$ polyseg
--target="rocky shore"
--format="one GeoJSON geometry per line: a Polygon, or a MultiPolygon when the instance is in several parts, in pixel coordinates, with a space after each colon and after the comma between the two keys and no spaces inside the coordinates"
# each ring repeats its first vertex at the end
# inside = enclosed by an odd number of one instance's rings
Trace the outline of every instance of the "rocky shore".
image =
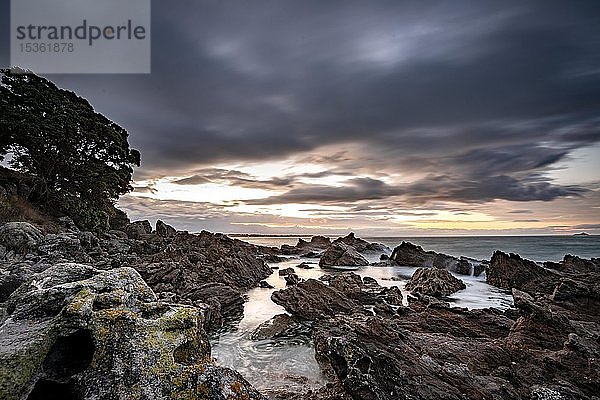
{"type": "MultiPolygon", "coordinates": [[[[271,399],[598,399],[600,384],[600,260],[567,256],[560,262],[537,263],[498,250],[488,262],[427,251],[406,241],[392,250],[350,235],[335,240],[319,237],[278,248],[254,245],[219,234],[179,232],[159,220],[154,230],[148,221],[133,222],[121,230],[98,234],[79,231],[68,218],[62,218],[58,232],[49,233],[27,222],[11,222],[0,225],[0,391],[5,399],[170,399],[266,399],[238,373],[214,363],[208,335],[233,328],[243,315],[246,290],[265,286],[275,263],[287,257],[320,258],[319,265],[328,272],[317,279],[300,279],[295,269],[279,271],[289,286],[272,293],[272,300],[287,311],[258,327],[252,334],[254,341],[302,337],[314,345],[316,360],[330,383],[319,389],[300,393],[281,390],[267,393],[271,399]],[[511,292],[515,308],[471,310],[452,306],[447,297],[466,288],[460,277],[484,275],[488,284],[511,292]],[[375,254],[383,259],[371,267],[399,265],[419,267],[403,289],[383,286],[371,277],[336,270],[336,266],[366,266],[375,254]]],[[[298,264],[297,269],[313,268],[311,264],[298,264]]]]}

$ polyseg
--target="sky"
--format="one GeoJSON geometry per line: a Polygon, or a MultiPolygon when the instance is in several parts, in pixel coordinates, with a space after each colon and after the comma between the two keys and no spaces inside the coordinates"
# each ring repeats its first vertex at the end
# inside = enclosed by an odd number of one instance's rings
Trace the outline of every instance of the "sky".
{"type": "MultiPolygon", "coordinates": [[[[50,80],[87,98],[96,109],[128,130],[131,145],[142,152],[142,166],[135,171],[134,191],[118,200],[131,219],[162,219],[180,229],[241,233],[299,234],[341,234],[351,231],[370,236],[502,235],[600,233],[600,1],[537,2],[533,1],[237,1],[152,1],[152,73],[147,75],[48,75],[50,80]]],[[[0,65],[9,66],[8,0],[0,0],[0,65]]]]}

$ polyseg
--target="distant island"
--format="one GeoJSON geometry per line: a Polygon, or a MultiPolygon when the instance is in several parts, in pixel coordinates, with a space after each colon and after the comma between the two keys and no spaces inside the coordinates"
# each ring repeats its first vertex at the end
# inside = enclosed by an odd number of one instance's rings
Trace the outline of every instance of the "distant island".
{"type": "Polygon", "coordinates": [[[572,236],[589,236],[591,235],[585,232],[579,232],[581,233],[577,233],[572,236]]]}

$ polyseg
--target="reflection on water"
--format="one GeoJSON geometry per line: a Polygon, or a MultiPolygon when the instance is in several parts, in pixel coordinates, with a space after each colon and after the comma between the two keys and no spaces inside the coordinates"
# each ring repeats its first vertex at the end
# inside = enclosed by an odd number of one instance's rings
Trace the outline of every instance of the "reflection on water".
{"type": "MultiPolygon", "coordinates": [[[[279,276],[277,268],[272,275],[266,279],[274,288],[256,288],[247,292],[248,300],[245,305],[244,317],[240,322],[236,331],[223,333],[211,339],[213,356],[219,364],[235,369],[259,390],[283,388],[294,391],[298,391],[321,386],[325,381],[314,358],[314,350],[310,342],[305,340],[266,340],[256,341],[250,339],[250,335],[257,326],[278,314],[285,312],[283,308],[272,302],[270,298],[272,293],[286,286],[285,280],[279,276]]],[[[301,258],[270,264],[281,269],[295,266],[303,262],[313,265],[312,269],[294,268],[301,279],[317,279],[325,274],[337,274],[350,270],[364,277],[368,276],[376,279],[381,286],[389,287],[396,286],[402,291],[406,301],[407,292],[403,289],[407,281],[417,268],[399,266],[383,267],[347,267],[336,269],[321,269],[318,265],[318,259],[309,259],[301,258]]],[[[453,306],[472,308],[483,308],[488,307],[507,308],[512,305],[512,297],[507,293],[486,284],[484,276],[477,277],[456,275],[466,283],[467,288],[450,297],[453,306]]],[[[379,255],[367,255],[368,261],[376,261],[379,255]]]]}

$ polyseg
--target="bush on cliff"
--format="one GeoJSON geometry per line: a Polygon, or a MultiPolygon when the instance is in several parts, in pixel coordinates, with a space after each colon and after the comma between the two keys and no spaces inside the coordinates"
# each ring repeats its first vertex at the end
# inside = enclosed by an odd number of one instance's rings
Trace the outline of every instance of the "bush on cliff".
{"type": "Polygon", "coordinates": [[[41,179],[45,185],[45,194],[40,201],[50,210],[70,216],[82,228],[90,230],[103,230],[108,228],[111,221],[122,217],[113,205],[119,196],[132,190],[130,184],[134,166],[140,165],[140,152],[129,147],[127,130],[95,111],[88,101],[67,90],[61,89],[46,79],[31,73],[15,73],[3,68],[0,72],[0,159],[10,153],[12,157],[9,162],[10,166],[19,171],[31,174],[41,179]]]}

